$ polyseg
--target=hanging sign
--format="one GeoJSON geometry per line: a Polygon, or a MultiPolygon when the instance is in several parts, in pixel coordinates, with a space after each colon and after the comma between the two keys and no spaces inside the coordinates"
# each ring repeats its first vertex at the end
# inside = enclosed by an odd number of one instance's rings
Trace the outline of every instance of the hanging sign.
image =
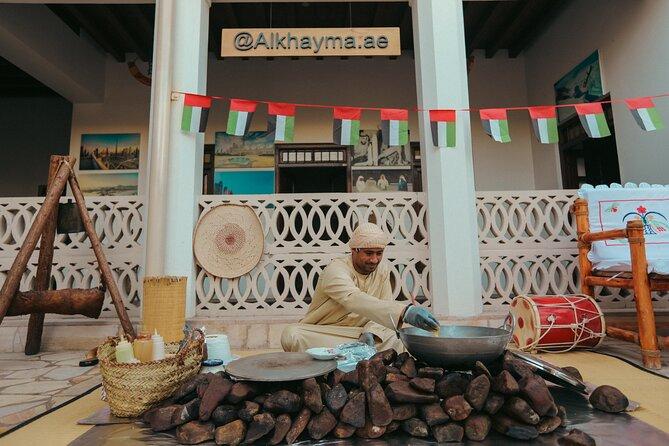
{"type": "Polygon", "coordinates": [[[401,54],[399,27],[379,27],[375,28],[287,28],[247,29],[222,29],[221,57],[270,57],[291,56],[296,57],[319,56],[396,56],[401,54]]]}

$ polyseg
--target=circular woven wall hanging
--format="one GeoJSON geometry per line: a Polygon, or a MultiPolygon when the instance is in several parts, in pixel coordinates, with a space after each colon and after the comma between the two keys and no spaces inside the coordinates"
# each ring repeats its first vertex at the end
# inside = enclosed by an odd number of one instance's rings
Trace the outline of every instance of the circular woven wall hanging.
{"type": "Polygon", "coordinates": [[[234,278],[244,275],[253,269],[259,262],[263,253],[264,241],[264,234],[260,220],[252,208],[244,205],[228,204],[222,204],[211,209],[201,217],[195,229],[194,242],[194,254],[197,262],[206,272],[216,277],[229,278],[234,278]]]}

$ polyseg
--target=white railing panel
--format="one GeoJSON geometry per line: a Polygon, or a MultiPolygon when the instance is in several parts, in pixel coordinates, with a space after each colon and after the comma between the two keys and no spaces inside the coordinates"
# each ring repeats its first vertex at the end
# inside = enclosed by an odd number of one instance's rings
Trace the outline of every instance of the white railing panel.
{"type": "MultiPolygon", "coordinates": [[[[139,317],[145,232],[144,223],[144,197],[91,197],[86,199],[88,212],[92,219],[127,309],[131,317],[139,317]]],[[[100,285],[100,277],[96,266],[97,262],[84,232],[73,234],[56,234],[54,246],[54,264],[52,268],[52,288],[88,288],[100,285]]],[[[4,282],[7,273],[43,201],[40,197],[0,198],[0,284],[4,282]]],[[[34,289],[34,285],[39,249],[38,245],[21,280],[20,290],[34,289]]],[[[101,317],[115,317],[115,312],[108,292],[101,317]]],[[[69,198],[62,198],[60,202],[66,202],[69,198]]]]}

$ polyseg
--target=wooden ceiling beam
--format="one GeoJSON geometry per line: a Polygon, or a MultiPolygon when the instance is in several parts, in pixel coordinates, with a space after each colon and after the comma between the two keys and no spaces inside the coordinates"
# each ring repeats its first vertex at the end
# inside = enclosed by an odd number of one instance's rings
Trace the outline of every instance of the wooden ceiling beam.
{"type": "Polygon", "coordinates": [[[533,43],[536,39],[554,19],[558,16],[560,12],[564,10],[572,0],[543,0],[543,7],[537,14],[532,22],[532,26],[528,27],[525,32],[509,44],[509,58],[515,58],[525,49],[533,43]]]}
{"type": "Polygon", "coordinates": [[[148,61],[151,57],[150,53],[128,29],[128,24],[123,22],[118,16],[116,8],[113,8],[108,5],[101,4],[96,6],[99,11],[103,14],[105,18],[112,27],[114,32],[124,41],[132,51],[137,54],[142,61],[148,61]]]}
{"type": "Polygon", "coordinates": [[[125,54],[110,42],[107,36],[102,33],[97,25],[77,6],[67,4],[62,7],[73,17],[77,20],[81,28],[88,34],[108,53],[118,62],[125,62],[125,54]]]}
{"type": "Polygon", "coordinates": [[[511,22],[506,24],[489,44],[485,50],[485,58],[492,58],[500,48],[506,48],[509,42],[525,28],[529,26],[535,18],[537,13],[543,8],[543,4],[541,0],[522,0],[517,3],[517,6],[511,15],[513,16],[511,22]]]}
{"type": "Polygon", "coordinates": [[[142,36],[143,43],[146,45],[148,43],[152,49],[153,45],[154,23],[148,19],[144,13],[142,12],[142,8],[136,4],[132,5],[128,5],[129,7],[128,11],[130,16],[134,17],[139,27],[140,32],[142,36]]]}
{"type": "Polygon", "coordinates": [[[500,30],[508,19],[516,4],[509,2],[499,2],[493,6],[492,6],[490,14],[485,19],[473,38],[468,48],[470,49],[469,53],[475,49],[482,48],[498,30],[500,30]]]}
{"type": "Polygon", "coordinates": [[[487,4],[475,5],[477,6],[471,5],[472,15],[470,18],[471,24],[466,30],[465,42],[468,56],[473,50],[473,43],[481,39],[480,34],[483,32],[483,28],[486,22],[490,19],[493,14],[495,9],[495,4],[487,4]]]}

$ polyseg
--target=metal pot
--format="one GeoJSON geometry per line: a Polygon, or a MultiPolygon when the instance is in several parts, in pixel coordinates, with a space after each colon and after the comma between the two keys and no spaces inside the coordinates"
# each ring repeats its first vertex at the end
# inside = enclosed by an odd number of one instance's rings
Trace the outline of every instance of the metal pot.
{"type": "Polygon", "coordinates": [[[417,359],[422,361],[431,366],[446,368],[452,370],[464,370],[471,369],[477,360],[487,365],[501,356],[512,337],[515,324],[514,317],[510,312],[501,327],[497,328],[470,326],[441,326],[438,334],[413,327],[403,328],[396,332],[408,352],[417,359]]]}

